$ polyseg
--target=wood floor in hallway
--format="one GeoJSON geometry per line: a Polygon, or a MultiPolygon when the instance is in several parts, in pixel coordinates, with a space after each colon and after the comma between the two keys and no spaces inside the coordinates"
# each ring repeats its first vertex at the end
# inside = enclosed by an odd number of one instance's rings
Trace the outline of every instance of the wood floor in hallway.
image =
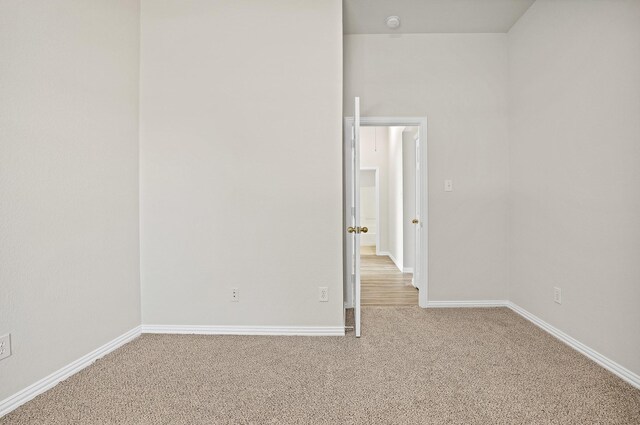
{"type": "Polygon", "coordinates": [[[387,256],[378,256],[374,254],[376,253],[362,248],[361,259],[361,305],[366,306],[381,306],[418,305],[418,290],[411,285],[412,273],[401,273],[391,259],[387,256]]]}

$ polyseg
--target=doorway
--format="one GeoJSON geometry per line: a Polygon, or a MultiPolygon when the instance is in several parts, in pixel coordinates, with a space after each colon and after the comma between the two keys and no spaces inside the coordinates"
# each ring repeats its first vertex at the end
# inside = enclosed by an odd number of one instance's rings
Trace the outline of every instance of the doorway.
{"type": "Polygon", "coordinates": [[[360,258],[361,306],[418,306],[418,290],[413,284],[413,265],[415,261],[414,237],[415,225],[411,223],[415,218],[415,140],[419,132],[418,127],[400,126],[369,126],[360,128],[360,166],[359,170],[360,206],[360,223],[368,232],[360,234],[360,258]]]}
{"type": "MultiPolygon", "coordinates": [[[[359,336],[360,305],[393,305],[393,301],[380,292],[377,296],[383,298],[378,302],[366,299],[367,273],[367,260],[387,257],[389,262],[381,266],[377,278],[382,279],[388,284],[390,279],[382,278],[383,272],[398,272],[394,279],[397,285],[412,290],[407,284],[411,283],[418,291],[416,304],[426,308],[428,285],[427,191],[426,118],[419,117],[399,118],[359,117],[359,105],[356,99],[356,117],[344,119],[345,194],[344,213],[346,228],[344,243],[345,249],[345,268],[344,281],[345,308],[354,308],[356,336],[359,336]],[[392,220],[396,223],[395,238],[384,237],[384,210],[381,206],[383,179],[380,165],[367,163],[366,154],[361,155],[361,141],[373,132],[373,149],[383,148],[384,137],[371,128],[383,128],[377,131],[396,132],[400,134],[405,153],[412,152],[414,167],[413,185],[404,185],[399,191],[395,191],[396,205],[392,220]],[[372,186],[371,168],[379,168],[372,174],[377,175],[375,221],[371,213],[363,212],[362,207],[370,206],[372,196],[366,192],[372,186]],[[375,222],[375,250],[371,245],[373,238],[367,237],[368,229],[367,223],[375,222]],[[399,232],[397,227],[403,227],[403,231],[399,232]],[[406,237],[412,233],[414,238],[406,237]]],[[[406,184],[407,176],[396,168],[395,172],[396,180],[394,184],[398,186],[398,175],[406,184]]],[[[394,163],[398,163],[398,153],[403,149],[396,149],[394,163]]],[[[370,142],[365,142],[367,149],[371,149],[370,142]]],[[[400,299],[396,305],[406,303],[400,299]]]]}

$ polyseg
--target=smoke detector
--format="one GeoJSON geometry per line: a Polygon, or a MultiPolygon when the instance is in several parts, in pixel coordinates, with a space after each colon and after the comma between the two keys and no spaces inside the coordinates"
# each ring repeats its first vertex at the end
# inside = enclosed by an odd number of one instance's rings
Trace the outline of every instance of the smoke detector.
{"type": "Polygon", "coordinates": [[[389,16],[385,21],[388,28],[393,29],[397,29],[400,25],[400,18],[397,16],[389,16]]]}

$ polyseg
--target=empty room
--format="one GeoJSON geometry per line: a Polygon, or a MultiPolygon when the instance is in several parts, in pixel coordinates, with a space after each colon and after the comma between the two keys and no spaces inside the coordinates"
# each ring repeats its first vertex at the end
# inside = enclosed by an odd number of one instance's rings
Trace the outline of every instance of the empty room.
{"type": "Polygon", "coordinates": [[[0,0],[0,424],[640,424],[640,0],[0,0]]]}

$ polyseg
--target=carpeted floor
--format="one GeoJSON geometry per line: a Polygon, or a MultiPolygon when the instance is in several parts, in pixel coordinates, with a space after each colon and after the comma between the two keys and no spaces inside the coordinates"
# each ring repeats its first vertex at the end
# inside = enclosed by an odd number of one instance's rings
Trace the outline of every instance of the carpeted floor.
{"type": "Polygon", "coordinates": [[[351,333],[344,337],[295,337],[144,335],[116,351],[0,420],[0,424],[241,424],[282,423],[313,424],[640,424],[640,392],[507,309],[442,309],[426,310],[415,307],[370,307],[363,309],[363,337],[356,340],[351,333]]]}

